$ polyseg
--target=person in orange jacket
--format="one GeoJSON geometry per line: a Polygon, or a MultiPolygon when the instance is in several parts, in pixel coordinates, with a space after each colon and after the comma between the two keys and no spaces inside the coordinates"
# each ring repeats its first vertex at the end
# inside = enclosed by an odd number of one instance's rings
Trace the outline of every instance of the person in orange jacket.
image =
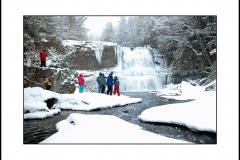
{"type": "Polygon", "coordinates": [[[50,90],[51,86],[51,83],[49,79],[45,76],[44,75],[44,80],[40,85],[42,86],[44,83],[46,87],[46,90],[50,90]]]}

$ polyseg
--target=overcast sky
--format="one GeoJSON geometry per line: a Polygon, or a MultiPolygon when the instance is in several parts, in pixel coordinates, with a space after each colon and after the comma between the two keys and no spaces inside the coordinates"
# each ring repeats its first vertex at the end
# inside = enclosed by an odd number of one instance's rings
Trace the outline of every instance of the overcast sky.
{"type": "Polygon", "coordinates": [[[87,20],[85,22],[85,27],[89,29],[90,29],[90,33],[95,34],[93,35],[98,35],[98,36],[102,34],[103,29],[108,22],[112,22],[115,27],[117,25],[120,18],[119,16],[89,16],[87,20]]]}

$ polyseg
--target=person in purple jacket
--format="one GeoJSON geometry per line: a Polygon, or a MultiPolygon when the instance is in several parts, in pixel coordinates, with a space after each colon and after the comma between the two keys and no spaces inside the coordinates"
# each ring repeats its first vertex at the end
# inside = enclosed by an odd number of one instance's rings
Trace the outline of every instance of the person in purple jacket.
{"type": "Polygon", "coordinates": [[[102,73],[100,71],[99,75],[96,80],[98,84],[98,93],[101,93],[101,86],[100,81],[101,75],[102,73]]]}

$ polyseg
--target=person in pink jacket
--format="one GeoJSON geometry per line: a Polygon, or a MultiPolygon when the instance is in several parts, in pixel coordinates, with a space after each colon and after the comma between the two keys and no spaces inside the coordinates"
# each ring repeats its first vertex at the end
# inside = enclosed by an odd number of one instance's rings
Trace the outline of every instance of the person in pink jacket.
{"type": "Polygon", "coordinates": [[[79,74],[78,80],[79,86],[79,93],[83,93],[84,91],[84,85],[85,81],[83,76],[81,75],[83,74],[79,74]]]}

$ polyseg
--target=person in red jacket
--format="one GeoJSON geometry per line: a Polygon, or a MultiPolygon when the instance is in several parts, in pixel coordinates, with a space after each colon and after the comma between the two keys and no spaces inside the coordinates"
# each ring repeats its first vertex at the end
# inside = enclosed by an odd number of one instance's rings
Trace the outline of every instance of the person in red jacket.
{"type": "Polygon", "coordinates": [[[85,81],[83,76],[81,75],[83,74],[79,74],[78,80],[79,86],[79,93],[83,93],[84,91],[84,85],[85,81]]]}
{"type": "Polygon", "coordinates": [[[40,67],[44,66],[45,68],[46,66],[46,57],[47,55],[45,50],[42,50],[40,53],[41,66],[40,67]]]}

